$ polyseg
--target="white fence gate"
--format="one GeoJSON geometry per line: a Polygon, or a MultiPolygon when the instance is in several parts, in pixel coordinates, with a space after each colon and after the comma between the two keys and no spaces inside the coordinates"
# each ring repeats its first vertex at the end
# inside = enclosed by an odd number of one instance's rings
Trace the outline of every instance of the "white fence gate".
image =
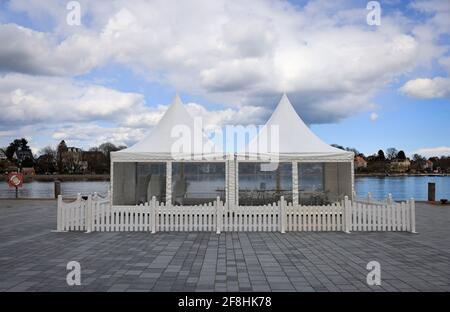
{"type": "Polygon", "coordinates": [[[415,204],[413,199],[401,203],[393,202],[391,198],[384,202],[349,200],[346,196],[343,201],[329,205],[313,206],[294,205],[285,201],[282,196],[280,201],[272,204],[261,206],[234,206],[228,207],[218,199],[212,203],[194,206],[176,206],[158,202],[154,199],[149,203],[137,206],[110,206],[110,195],[103,198],[94,193],[94,196],[88,195],[84,200],[80,194],[74,202],[64,202],[61,195],[58,198],[57,231],[148,231],[153,233],[168,231],[215,231],[219,233],[223,231],[279,231],[283,233],[290,231],[402,231],[415,232],[415,204]]]}

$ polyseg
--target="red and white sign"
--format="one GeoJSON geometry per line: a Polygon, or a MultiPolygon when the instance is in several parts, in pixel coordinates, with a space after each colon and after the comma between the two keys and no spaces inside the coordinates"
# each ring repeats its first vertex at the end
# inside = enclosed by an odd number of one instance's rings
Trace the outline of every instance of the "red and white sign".
{"type": "Polygon", "coordinates": [[[8,183],[10,187],[12,187],[17,188],[22,187],[24,178],[22,173],[14,172],[12,172],[8,174],[8,183]]]}

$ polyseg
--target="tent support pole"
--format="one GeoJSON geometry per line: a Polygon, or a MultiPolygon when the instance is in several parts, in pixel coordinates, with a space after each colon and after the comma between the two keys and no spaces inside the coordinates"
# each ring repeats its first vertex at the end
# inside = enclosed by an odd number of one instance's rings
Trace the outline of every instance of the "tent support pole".
{"type": "Polygon", "coordinates": [[[239,163],[235,154],[234,161],[234,168],[235,172],[234,179],[235,177],[234,190],[235,198],[234,202],[236,207],[239,206],[239,163]]]}
{"type": "Polygon", "coordinates": [[[292,193],[293,205],[298,205],[299,202],[298,197],[298,163],[295,161],[293,161],[292,164],[292,193]]]}
{"type": "Polygon", "coordinates": [[[355,198],[353,198],[353,194],[355,193],[354,182],[354,162],[353,158],[350,162],[351,170],[351,195],[349,195],[351,199],[351,200],[355,200],[355,198]]]}
{"type": "Polygon", "coordinates": [[[110,189],[109,187],[110,195],[110,205],[112,208],[113,202],[113,198],[114,194],[113,192],[114,174],[113,170],[114,166],[114,162],[111,156],[110,167],[110,189]]]}
{"type": "Polygon", "coordinates": [[[172,202],[172,163],[171,161],[167,161],[166,164],[166,205],[170,205],[172,202]]]}
{"type": "Polygon", "coordinates": [[[230,201],[229,190],[229,161],[227,158],[225,161],[225,195],[224,199],[227,205],[230,201]]]}
{"type": "Polygon", "coordinates": [[[231,158],[226,160],[228,165],[227,171],[228,187],[228,197],[227,205],[228,209],[232,209],[236,204],[237,206],[238,198],[238,193],[237,176],[236,178],[237,172],[237,162],[235,158],[231,158]]]}

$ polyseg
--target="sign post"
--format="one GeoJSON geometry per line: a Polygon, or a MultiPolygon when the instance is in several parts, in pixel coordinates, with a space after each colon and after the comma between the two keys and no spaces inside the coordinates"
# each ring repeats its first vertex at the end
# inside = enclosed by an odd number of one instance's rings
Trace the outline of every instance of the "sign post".
{"type": "Polygon", "coordinates": [[[23,182],[24,178],[22,173],[16,172],[12,172],[8,174],[8,183],[10,187],[14,187],[15,189],[15,198],[18,198],[18,188],[23,186],[23,182]]]}

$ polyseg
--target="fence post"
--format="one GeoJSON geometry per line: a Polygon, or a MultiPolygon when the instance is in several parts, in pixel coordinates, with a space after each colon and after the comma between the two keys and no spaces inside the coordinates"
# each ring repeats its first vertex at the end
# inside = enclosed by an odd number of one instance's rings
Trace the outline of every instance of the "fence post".
{"type": "Polygon", "coordinates": [[[83,199],[81,193],[77,193],[77,205],[70,217],[71,219],[70,221],[72,225],[72,227],[69,227],[69,230],[74,230],[78,229],[75,227],[80,224],[80,219],[78,219],[78,214],[77,210],[80,211],[81,211],[81,207],[83,204],[83,199]]]}
{"type": "Polygon", "coordinates": [[[372,196],[371,192],[368,192],[367,197],[368,204],[369,203],[373,202],[372,201],[372,196]]]}
{"type": "Polygon", "coordinates": [[[222,215],[223,211],[222,209],[222,205],[220,201],[220,197],[218,197],[217,196],[215,205],[216,211],[216,234],[220,234],[221,233],[222,225],[222,215]]]}
{"type": "Polygon", "coordinates": [[[355,201],[356,201],[357,196],[356,191],[353,190],[352,195],[352,200],[355,201]]]}
{"type": "Polygon", "coordinates": [[[388,195],[387,202],[388,204],[392,204],[393,200],[392,195],[390,192],[388,195]]]}
{"type": "Polygon", "coordinates": [[[62,213],[63,205],[62,195],[58,195],[57,206],[57,231],[63,231],[63,217],[62,213]]]}
{"type": "Polygon", "coordinates": [[[151,200],[151,205],[150,209],[151,211],[151,233],[154,234],[156,233],[156,219],[157,221],[156,214],[157,213],[156,210],[157,210],[156,203],[156,198],[154,195],[151,200]]]}
{"type": "Polygon", "coordinates": [[[411,198],[410,201],[410,213],[411,231],[413,233],[418,233],[416,232],[415,215],[415,202],[414,198],[411,198]]]}
{"type": "Polygon", "coordinates": [[[348,196],[345,196],[344,199],[344,216],[343,220],[345,225],[344,228],[344,232],[346,233],[350,233],[351,227],[351,201],[349,201],[348,196]]]}
{"type": "Polygon", "coordinates": [[[58,198],[59,195],[61,195],[61,182],[58,180],[57,179],[54,183],[54,190],[55,198],[58,198]]]}
{"type": "MultiPolygon", "coordinates": [[[[92,216],[92,203],[93,205],[92,195],[88,195],[85,212],[85,221],[86,233],[90,233],[92,230],[92,226],[91,228],[92,222],[91,220],[92,216]]],[[[95,192],[94,194],[96,194],[95,192]]]]}
{"type": "Polygon", "coordinates": [[[436,192],[435,183],[431,182],[429,182],[428,185],[428,201],[433,202],[434,202],[436,198],[435,197],[436,192]]]}
{"type": "Polygon", "coordinates": [[[279,203],[280,207],[280,230],[284,235],[286,228],[286,208],[284,198],[284,196],[281,196],[279,203]]]}

